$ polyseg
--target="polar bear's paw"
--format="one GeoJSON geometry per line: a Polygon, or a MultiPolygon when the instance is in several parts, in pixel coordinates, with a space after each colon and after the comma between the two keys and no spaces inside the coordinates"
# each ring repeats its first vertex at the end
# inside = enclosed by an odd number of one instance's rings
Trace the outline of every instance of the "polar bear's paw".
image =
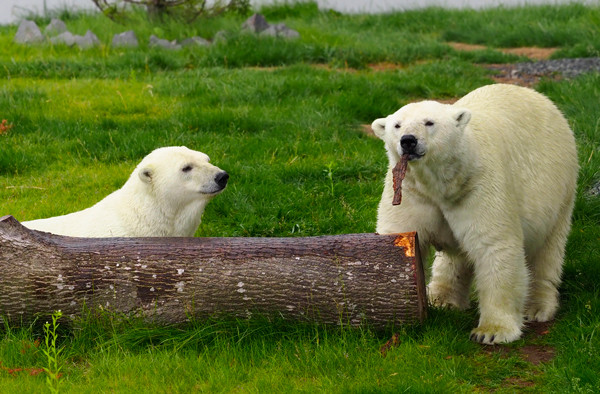
{"type": "Polygon", "coordinates": [[[543,304],[545,305],[533,305],[528,308],[525,314],[525,320],[532,322],[545,322],[551,320],[554,316],[558,306],[557,304],[551,305],[543,304]]]}
{"type": "Polygon", "coordinates": [[[496,325],[480,325],[480,326],[472,330],[470,335],[470,339],[475,342],[486,345],[492,345],[511,342],[521,337],[521,329],[516,325],[512,327],[496,325]]]}
{"type": "Polygon", "coordinates": [[[555,287],[548,287],[540,289],[533,288],[534,290],[530,296],[530,300],[524,316],[525,320],[530,321],[545,322],[551,320],[554,316],[559,307],[558,296],[558,292],[555,287]]]}
{"type": "Polygon", "coordinates": [[[442,284],[438,282],[432,282],[427,287],[427,292],[429,303],[434,306],[441,307],[453,308],[461,310],[464,310],[468,308],[470,304],[468,296],[469,296],[468,291],[463,294],[462,292],[458,291],[451,286],[442,284]]]}

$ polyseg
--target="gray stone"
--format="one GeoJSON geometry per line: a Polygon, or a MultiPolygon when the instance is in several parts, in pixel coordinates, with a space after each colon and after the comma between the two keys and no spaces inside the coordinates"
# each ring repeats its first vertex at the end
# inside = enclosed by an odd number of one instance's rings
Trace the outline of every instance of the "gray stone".
{"type": "Polygon", "coordinates": [[[40,43],[44,41],[44,37],[36,23],[32,21],[23,20],[20,24],[14,39],[15,43],[25,44],[40,43]]]}
{"type": "Polygon", "coordinates": [[[130,30],[119,34],[114,34],[112,42],[112,46],[117,47],[132,47],[134,48],[139,46],[138,40],[134,32],[135,31],[130,30]]]}
{"type": "Polygon", "coordinates": [[[151,35],[149,39],[149,46],[152,47],[156,47],[160,48],[173,50],[177,50],[181,49],[181,45],[177,44],[178,43],[174,40],[175,41],[169,41],[165,39],[161,39],[155,36],[156,35],[151,35]]]}
{"type": "Polygon", "coordinates": [[[55,37],[50,38],[51,43],[56,45],[57,44],[63,44],[69,46],[73,46],[75,43],[75,37],[71,32],[67,31],[60,34],[55,37]]]}
{"type": "Polygon", "coordinates": [[[179,43],[182,47],[203,46],[203,47],[208,46],[210,46],[210,41],[198,36],[192,36],[194,37],[187,38],[183,40],[179,43]]]}
{"type": "Polygon", "coordinates": [[[599,180],[589,191],[589,195],[597,197],[600,197],[600,182],[599,180]]]}
{"type": "Polygon", "coordinates": [[[88,49],[94,46],[100,45],[100,41],[94,33],[88,30],[84,36],[74,35],[67,31],[56,36],[51,38],[50,41],[54,44],[63,44],[68,46],[72,46],[77,45],[81,49],[88,49]]]}
{"type": "Polygon", "coordinates": [[[46,35],[50,36],[54,36],[58,35],[67,31],[67,27],[65,23],[62,21],[58,19],[53,18],[50,23],[50,25],[49,23],[45,29],[45,31],[46,35]]]}
{"type": "Polygon", "coordinates": [[[259,33],[265,30],[269,27],[269,23],[266,20],[263,15],[259,14],[254,14],[243,23],[241,29],[243,30],[247,30],[254,33],[259,33]]]}
{"type": "Polygon", "coordinates": [[[91,48],[95,46],[100,46],[101,43],[97,36],[90,30],[87,30],[86,34],[83,36],[75,36],[74,35],[75,43],[80,49],[87,49],[91,48]]]}
{"type": "Polygon", "coordinates": [[[268,28],[260,33],[261,36],[267,36],[287,38],[299,38],[300,34],[296,31],[287,27],[283,22],[278,24],[270,25],[268,28]]]}
{"type": "Polygon", "coordinates": [[[221,30],[216,33],[215,34],[213,38],[213,43],[225,43],[228,39],[229,34],[228,32],[224,30],[221,30]]]}

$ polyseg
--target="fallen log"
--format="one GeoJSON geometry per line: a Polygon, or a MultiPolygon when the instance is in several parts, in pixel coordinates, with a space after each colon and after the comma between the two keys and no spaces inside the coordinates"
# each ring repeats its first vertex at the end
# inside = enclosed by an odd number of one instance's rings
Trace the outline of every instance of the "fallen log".
{"type": "Polygon", "coordinates": [[[76,238],[54,235],[27,229],[11,216],[0,217],[0,320],[11,322],[28,322],[40,315],[46,317],[59,308],[67,316],[76,317],[86,308],[101,308],[128,314],[137,313],[155,322],[168,324],[209,317],[225,316],[246,318],[259,315],[325,323],[357,325],[365,321],[373,327],[380,328],[390,323],[411,323],[423,320],[426,314],[425,284],[416,233],[392,235],[362,234],[292,238],[76,238]]]}

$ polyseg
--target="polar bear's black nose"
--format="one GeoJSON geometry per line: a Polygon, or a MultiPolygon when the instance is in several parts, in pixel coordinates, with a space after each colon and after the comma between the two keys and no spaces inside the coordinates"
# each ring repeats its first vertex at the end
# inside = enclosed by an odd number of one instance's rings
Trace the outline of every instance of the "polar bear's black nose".
{"type": "Polygon", "coordinates": [[[215,176],[215,181],[217,185],[221,188],[224,188],[227,184],[229,178],[229,174],[227,172],[223,171],[222,171],[215,176]]]}
{"type": "Polygon", "coordinates": [[[418,142],[415,136],[410,134],[406,134],[408,135],[403,135],[400,140],[400,144],[402,149],[404,153],[410,153],[414,152],[416,145],[417,147],[417,142],[418,142]]]}

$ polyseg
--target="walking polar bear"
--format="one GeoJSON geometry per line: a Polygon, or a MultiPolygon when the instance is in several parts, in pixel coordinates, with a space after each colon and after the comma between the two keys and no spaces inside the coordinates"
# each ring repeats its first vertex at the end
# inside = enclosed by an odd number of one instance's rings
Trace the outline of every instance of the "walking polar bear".
{"type": "Polygon", "coordinates": [[[229,176],[226,172],[209,163],[209,158],[206,154],[182,147],[165,147],[154,150],[141,161],[121,189],[115,191],[93,206],[84,210],[62,216],[23,222],[26,227],[55,234],[80,237],[122,237],[193,236],[201,221],[201,217],[208,202],[226,187],[229,176]]]}
{"type": "Polygon", "coordinates": [[[422,251],[432,245],[438,250],[432,266],[432,275],[428,288],[428,298],[434,305],[468,308],[471,281],[474,276],[478,296],[480,316],[478,327],[472,330],[470,339],[483,344],[507,343],[520,338],[524,318],[533,321],[546,321],[552,319],[558,307],[558,287],[560,283],[566,242],[574,203],[578,165],[574,136],[562,114],[548,98],[528,88],[499,84],[476,89],[451,106],[431,101],[408,104],[393,114],[372,122],[374,133],[384,141],[390,163],[378,212],[377,233],[394,233],[417,230],[422,251]],[[409,159],[403,187],[404,197],[401,205],[393,206],[393,169],[404,153],[409,159]]]}

